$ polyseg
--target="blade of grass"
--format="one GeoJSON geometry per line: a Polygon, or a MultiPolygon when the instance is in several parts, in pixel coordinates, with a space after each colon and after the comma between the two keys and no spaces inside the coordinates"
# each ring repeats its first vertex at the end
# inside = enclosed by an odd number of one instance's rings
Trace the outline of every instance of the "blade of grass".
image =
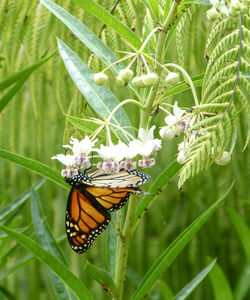
{"type": "Polygon", "coordinates": [[[32,188],[29,189],[15,200],[13,201],[5,207],[1,208],[0,211],[0,221],[2,221],[4,220],[17,211],[20,206],[22,206],[30,196],[31,194],[32,189],[37,190],[43,185],[46,180],[46,179],[43,178],[32,188]]]}
{"type": "Polygon", "coordinates": [[[213,289],[214,295],[214,299],[217,300],[233,300],[233,294],[228,281],[225,275],[220,267],[217,262],[212,271],[210,272],[209,277],[211,281],[213,289]]]}
{"type": "Polygon", "coordinates": [[[228,213],[230,218],[239,237],[246,256],[248,261],[250,261],[250,231],[246,223],[240,215],[233,209],[229,207],[228,206],[227,211],[228,213]]]}
{"type": "Polygon", "coordinates": [[[69,190],[70,186],[66,183],[60,173],[52,168],[42,163],[32,159],[8,151],[4,149],[0,149],[0,158],[7,159],[5,160],[11,161],[19,165],[36,173],[47,178],[56,183],[69,190]]]}
{"type": "Polygon", "coordinates": [[[45,250],[31,239],[24,235],[8,228],[0,224],[0,229],[5,232],[12,237],[25,248],[30,252],[44,264],[50,269],[60,278],[64,281],[64,282],[80,300],[90,300],[88,299],[94,300],[94,298],[90,292],[80,281],[64,264],[51,254],[45,250]]]}
{"type": "Polygon", "coordinates": [[[135,293],[132,298],[133,300],[137,300],[141,299],[145,296],[155,283],[159,277],[174,260],[177,256],[192,238],[195,234],[208,220],[211,216],[217,209],[226,199],[230,192],[233,186],[233,183],[225,194],[199,217],[180,234],[175,240],[161,255],[152,266],[147,273],[141,282],[135,293]]]}
{"type": "MultiPolygon", "coordinates": [[[[63,264],[67,265],[66,260],[49,227],[45,220],[45,218],[41,206],[40,200],[38,196],[34,190],[32,190],[31,195],[31,209],[32,217],[35,229],[40,245],[46,250],[52,254],[60,260],[63,264]]],[[[53,286],[56,295],[58,300],[65,299],[71,299],[68,290],[62,281],[49,269],[48,270],[49,274],[52,286],[53,286]]]]}
{"type": "Polygon", "coordinates": [[[4,80],[0,82],[0,91],[1,91],[7,88],[11,85],[18,81],[24,77],[29,76],[33,71],[45,63],[56,54],[57,51],[54,52],[54,53],[32,65],[8,77],[4,80]]]}
{"type": "Polygon", "coordinates": [[[242,300],[246,299],[247,294],[250,288],[250,262],[247,262],[243,268],[235,287],[234,294],[234,299],[237,300],[242,300]]]}
{"type": "MultiPolygon", "coordinates": [[[[119,103],[119,102],[113,93],[105,86],[101,86],[96,84],[93,79],[93,74],[86,64],[84,64],[75,52],[74,52],[65,44],[62,41],[58,40],[58,46],[60,54],[69,73],[78,88],[83,95],[86,99],[89,104],[104,121],[107,118],[111,112],[119,103]]],[[[122,106],[114,115],[112,119],[114,124],[122,128],[132,128],[131,124],[127,115],[122,106]]],[[[116,131],[124,140],[128,140],[127,136],[120,130],[116,131]]],[[[133,131],[129,129],[126,130],[131,134],[134,135],[133,131]]]]}
{"type": "Polygon", "coordinates": [[[193,291],[202,281],[208,274],[212,269],[214,266],[216,262],[216,259],[215,259],[205,268],[189,283],[174,297],[174,300],[182,300],[187,298],[193,291]]]}
{"type": "Polygon", "coordinates": [[[175,176],[182,166],[175,161],[167,167],[155,180],[154,182],[149,189],[149,194],[145,195],[139,203],[136,210],[134,225],[134,230],[138,224],[139,221],[145,212],[146,210],[152,203],[161,191],[163,191],[166,186],[171,179],[175,176]]]}

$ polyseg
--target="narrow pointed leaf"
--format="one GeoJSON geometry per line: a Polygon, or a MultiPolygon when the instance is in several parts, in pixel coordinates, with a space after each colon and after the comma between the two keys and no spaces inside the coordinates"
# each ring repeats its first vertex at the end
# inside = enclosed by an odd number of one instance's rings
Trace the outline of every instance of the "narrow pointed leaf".
{"type": "Polygon", "coordinates": [[[248,226],[241,216],[233,209],[229,207],[228,206],[227,211],[236,231],[239,237],[246,256],[248,261],[250,261],[250,231],[248,226]]]}
{"type": "MultiPolygon", "coordinates": [[[[86,99],[88,103],[104,121],[108,117],[111,112],[119,103],[119,102],[113,93],[105,86],[101,86],[96,84],[93,79],[93,74],[86,64],[83,63],[76,53],[71,50],[66,44],[59,40],[58,45],[59,51],[67,69],[71,77],[80,91],[86,99]]],[[[116,125],[126,130],[131,134],[133,133],[130,122],[123,108],[120,108],[114,115],[111,121],[116,125]]],[[[128,140],[127,138],[121,130],[116,131],[124,140],[128,140]]]]}
{"type": "Polygon", "coordinates": [[[72,0],[81,7],[85,11],[91,14],[96,17],[111,28],[116,32],[126,41],[130,44],[136,49],[137,49],[138,51],[142,44],[138,36],[129,28],[125,25],[118,19],[107,11],[100,5],[91,0],[72,0]]]}
{"type": "Polygon", "coordinates": [[[69,190],[70,186],[66,183],[60,173],[52,168],[42,163],[32,159],[8,151],[4,149],[0,149],[0,158],[7,159],[5,160],[11,161],[42,176],[43,176],[58,184],[69,190]]]}
{"type": "Polygon", "coordinates": [[[86,265],[85,270],[90,276],[106,288],[113,294],[117,294],[117,289],[113,280],[111,276],[105,269],[97,267],[89,262],[87,261],[86,265]]]}
{"type": "Polygon", "coordinates": [[[214,295],[214,299],[217,300],[231,300],[235,299],[233,297],[232,291],[230,287],[230,285],[224,273],[218,264],[216,264],[211,272],[210,271],[209,277],[211,281],[213,289],[214,295]]]}
{"type": "Polygon", "coordinates": [[[25,248],[30,252],[38,259],[54,272],[57,276],[63,280],[64,282],[80,300],[95,300],[90,292],[80,281],[64,264],[55,257],[32,240],[23,234],[19,233],[4,226],[0,224],[0,229],[5,232],[12,237],[25,248]]]}
{"type": "MultiPolygon", "coordinates": [[[[51,231],[48,225],[45,220],[46,220],[41,207],[40,201],[36,192],[32,189],[31,196],[31,209],[33,222],[39,242],[43,248],[52,254],[60,260],[63,264],[67,265],[65,258],[51,231]]],[[[61,300],[66,299],[70,299],[69,293],[66,287],[62,281],[49,269],[48,270],[49,274],[52,286],[53,286],[57,299],[61,300]]]]}
{"type": "Polygon", "coordinates": [[[30,74],[36,69],[45,63],[51,58],[54,56],[57,51],[56,51],[49,56],[28,67],[8,77],[2,81],[0,83],[0,91],[1,91],[7,88],[21,79],[22,79],[27,76],[29,77],[30,74]]]}
{"type": "Polygon", "coordinates": [[[175,176],[180,169],[181,165],[175,161],[165,169],[155,180],[148,191],[150,193],[146,195],[145,195],[140,202],[137,207],[136,211],[134,225],[135,223],[134,228],[136,227],[140,219],[145,212],[145,211],[150,205],[158,195],[159,191],[163,191],[166,186],[171,179],[175,176]]]}
{"type": "Polygon", "coordinates": [[[29,189],[15,200],[6,206],[0,209],[0,221],[2,221],[9,217],[9,216],[17,211],[26,201],[30,196],[31,194],[32,189],[36,190],[40,188],[44,183],[47,180],[43,178],[43,179],[40,180],[33,188],[29,189]]]}
{"type": "Polygon", "coordinates": [[[233,186],[233,183],[231,186],[221,199],[216,202],[189,226],[178,236],[175,240],[160,256],[155,262],[149,270],[141,282],[132,299],[137,300],[141,299],[145,296],[155,283],[159,277],[174,260],[177,256],[197,232],[208,220],[211,216],[221,204],[225,201],[231,190],[233,186]]]}
{"type": "Polygon", "coordinates": [[[187,298],[192,292],[201,282],[208,274],[212,269],[214,266],[216,262],[216,259],[215,259],[205,268],[189,283],[174,297],[174,300],[182,300],[187,298]]]}

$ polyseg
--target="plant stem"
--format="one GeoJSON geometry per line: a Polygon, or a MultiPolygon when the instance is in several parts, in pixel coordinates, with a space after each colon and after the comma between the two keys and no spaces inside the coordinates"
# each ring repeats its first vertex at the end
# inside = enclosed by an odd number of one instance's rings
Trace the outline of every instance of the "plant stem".
{"type": "MultiPolygon", "coordinates": [[[[135,194],[131,198],[129,201],[123,232],[121,237],[118,242],[119,246],[118,254],[116,262],[115,283],[117,287],[118,294],[114,296],[114,300],[121,300],[123,295],[123,291],[125,276],[126,269],[127,265],[128,253],[133,233],[134,215],[135,217],[136,207],[137,203],[135,194]]],[[[176,10],[178,3],[174,2],[171,8],[168,16],[159,35],[156,52],[156,60],[161,64],[163,54],[164,46],[166,38],[168,28],[173,21],[175,16],[176,10]]],[[[149,94],[144,107],[142,111],[140,122],[140,128],[147,129],[157,93],[159,85],[159,82],[156,86],[152,87],[149,94]]],[[[156,68],[156,74],[160,77],[161,72],[161,68],[157,63],[156,68]]]]}
{"type": "Polygon", "coordinates": [[[125,275],[127,264],[128,252],[130,244],[132,237],[132,229],[134,221],[135,212],[136,210],[137,200],[135,195],[132,195],[130,200],[129,203],[126,218],[125,223],[122,234],[120,240],[116,268],[115,278],[115,282],[118,291],[117,300],[121,300],[123,295],[123,289],[124,285],[125,275]]]}

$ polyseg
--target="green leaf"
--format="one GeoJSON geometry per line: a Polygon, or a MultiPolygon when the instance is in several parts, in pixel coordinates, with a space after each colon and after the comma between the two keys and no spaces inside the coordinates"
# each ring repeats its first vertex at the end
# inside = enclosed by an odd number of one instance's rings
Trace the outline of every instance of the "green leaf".
{"type": "Polygon", "coordinates": [[[247,262],[243,268],[235,287],[234,294],[234,299],[237,300],[242,300],[246,299],[246,296],[250,288],[250,275],[249,277],[250,271],[250,262],[247,262]]]}
{"type": "Polygon", "coordinates": [[[25,257],[17,260],[19,261],[13,265],[14,266],[8,268],[2,271],[4,272],[0,273],[0,280],[2,280],[8,276],[9,275],[18,270],[24,266],[26,266],[26,264],[30,262],[34,257],[30,255],[28,255],[25,257]]]}
{"type": "MultiPolygon", "coordinates": [[[[97,130],[100,125],[94,122],[90,120],[92,119],[83,119],[67,115],[66,116],[68,120],[73,126],[87,134],[91,134],[92,133],[96,130],[97,130]]],[[[102,137],[104,140],[106,137],[106,133],[103,132],[103,130],[98,133],[98,136],[102,137]]]]}
{"type": "Polygon", "coordinates": [[[233,183],[223,196],[223,197],[216,202],[199,217],[180,234],[171,244],[160,256],[155,262],[149,270],[141,282],[134,295],[131,299],[136,300],[142,299],[145,296],[155,283],[159,277],[174,260],[177,256],[192,238],[195,234],[208,220],[211,216],[221,204],[225,201],[231,190],[233,186],[233,183]]]}
{"type": "MultiPolygon", "coordinates": [[[[95,35],[89,30],[87,26],[86,26],[60,6],[49,0],[41,0],[41,3],[44,5],[60,20],[78,37],[83,44],[84,44],[98,57],[108,66],[114,63],[118,60],[112,51],[95,35]]],[[[113,70],[116,75],[123,67],[120,63],[119,65],[115,65],[110,69],[114,69],[113,70]]]]}
{"type": "Polygon", "coordinates": [[[112,295],[117,294],[117,289],[115,284],[111,276],[105,269],[97,267],[89,262],[88,260],[86,263],[85,270],[89,275],[107,289],[109,290],[109,291],[112,295]]]}
{"type": "Polygon", "coordinates": [[[151,186],[149,190],[149,194],[145,195],[139,203],[136,210],[134,225],[134,229],[136,227],[140,219],[145,212],[145,211],[152,203],[154,199],[158,196],[159,192],[163,190],[171,179],[174,177],[181,168],[181,165],[175,161],[170,165],[156,178],[154,182],[151,186]]]}
{"type": "MultiPolygon", "coordinates": [[[[34,225],[39,242],[43,248],[52,254],[60,260],[63,264],[67,265],[66,260],[50,229],[48,225],[45,220],[45,219],[38,196],[34,190],[32,190],[31,195],[31,207],[32,217],[34,225]]],[[[49,269],[48,269],[51,282],[58,299],[70,299],[69,293],[63,282],[49,269]]]]}
{"type": "Polygon", "coordinates": [[[26,201],[30,196],[33,189],[36,190],[40,188],[44,183],[47,180],[43,178],[32,188],[29,189],[15,200],[13,201],[5,207],[1,208],[0,211],[0,221],[2,221],[4,220],[17,211],[26,201]]]}
{"type": "MultiPolygon", "coordinates": [[[[105,86],[101,86],[96,84],[93,80],[93,74],[91,70],[81,60],[76,53],[71,50],[66,44],[59,40],[58,45],[59,51],[67,69],[74,82],[89,104],[104,121],[107,118],[111,112],[119,103],[119,102],[113,93],[105,86]]],[[[135,133],[130,129],[131,125],[129,120],[123,108],[120,108],[114,115],[111,120],[117,126],[126,130],[131,134],[135,133]]],[[[117,130],[117,132],[123,139],[128,141],[127,137],[122,130],[117,130]]]]}
{"type": "Polygon", "coordinates": [[[73,292],[80,300],[87,300],[89,299],[94,300],[94,298],[89,291],[80,281],[63,263],[32,240],[23,234],[19,233],[4,226],[0,224],[0,228],[10,236],[12,237],[37,258],[49,268],[60,278],[64,281],[64,282],[73,292]]]}
{"type": "Polygon", "coordinates": [[[57,51],[56,51],[49,56],[28,67],[10,76],[4,80],[0,82],[0,91],[1,91],[7,88],[11,85],[23,78],[28,76],[36,69],[45,63],[56,54],[57,51]]]}
{"type": "Polygon", "coordinates": [[[204,279],[214,266],[216,262],[216,259],[215,259],[205,268],[189,283],[174,297],[174,300],[182,300],[187,298],[192,292],[201,282],[204,279]]]}
{"type": "Polygon", "coordinates": [[[136,49],[139,50],[142,44],[138,36],[130,29],[114,16],[104,9],[103,7],[91,0],[72,0],[87,12],[91,14],[96,17],[109,27],[113,29],[116,32],[126,41],[130,44],[136,49]]]}
{"type": "Polygon", "coordinates": [[[18,91],[22,86],[26,80],[27,80],[31,73],[30,71],[27,75],[26,75],[21,79],[5,94],[0,101],[0,113],[10,101],[13,97],[18,91]]]}
{"type": "MultiPolygon", "coordinates": [[[[160,97],[159,102],[163,101],[165,99],[170,96],[175,95],[179,93],[190,89],[190,87],[185,81],[181,81],[180,83],[173,87],[169,89],[166,89],[165,93],[160,97]]],[[[205,74],[201,74],[191,77],[191,78],[195,87],[201,86],[203,81],[204,75],[205,74]]]]}
{"type": "Polygon", "coordinates": [[[233,295],[228,281],[222,270],[218,264],[218,262],[214,267],[212,271],[210,272],[209,277],[211,281],[213,289],[214,295],[214,299],[217,300],[234,300],[233,295]]]}
{"type": "Polygon", "coordinates": [[[37,161],[8,151],[3,149],[0,149],[0,158],[7,159],[5,160],[11,161],[36,173],[47,178],[69,190],[70,186],[66,183],[60,173],[52,168],[42,163],[37,161]]]}
{"type": "Polygon", "coordinates": [[[145,3],[149,8],[152,13],[152,14],[156,20],[157,22],[159,19],[160,12],[159,9],[159,5],[158,0],[148,0],[146,1],[144,0],[145,3]]]}
{"type": "Polygon", "coordinates": [[[56,53],[54,53],[48,57],[29,67],[9,77],[1,82],[0,83],[0,91],[8,87],[14,83],[16,82],[16,84],[4,95],[0,101],[0,112],[1,112],[23,85],[24,83],[29,77],[33,71],[46,62],[56,53]]]}
{"type": "Polygon", "coordinates": [[[227,211],[236,231],[239,237],[246,256],[248,261],[250,261],[250,231],[246,223],[238,213],[233,209],[229,207],[228,206],[227,211]]]}

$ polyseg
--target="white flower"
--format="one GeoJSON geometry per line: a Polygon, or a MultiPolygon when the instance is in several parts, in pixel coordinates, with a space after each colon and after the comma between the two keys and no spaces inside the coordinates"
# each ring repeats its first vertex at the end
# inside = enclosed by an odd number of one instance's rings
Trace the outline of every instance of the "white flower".
{"type": "Polygon", "coordinates": [[[58,160],[63,164],[68,167],[68,166],[71,167],[74,165],[75,161],[75,156],[73,155],[68,154],[66,155],[62,154],[58,154],[58,155],[52,157],[51,159],[56,159],[58,160]]]}
{"type": "Polygon", "coordinates": [[[120,142],[116,145],[111,144],[110,146],[106,146],[102,145],[101,144],[100,149],[95,149],[95,150],[105,161],[108,160],[112,160],[116,162],[120,162],[126,155],[126,151],[128,147],[123,143],[119,141],[120,142]]]}
{"type": "Polygon", "coordinates": [[[160,134],[164,139],[169,140],[172,138],[179,136],[181,132],[181,127],[180,129],[179,123],[181,120],[183,115],[186,111],[179,108],[177,102],[175,102],[173,109],[173,114],[168,115],[165,119],[165,122],[168,126],[162,128],[162,129],[160,132],[160,134]],[[172,133],[171,131],[167,131],[167,129],[172,129],[172,133]]]}
{"type": "Polygon", "coordinates": [[[154,125],[148,130],[141,128],[140,127],[138,136],[140,140],[140,141],[137,142],[140,147],[139,154],[141,154],[143,156],[148,156],[154,152],[155,151],[159,151],[161,147],[161,140],[159,139],[154,139],[154,130],[156,126],[154,125]]]}
{"type": "Polygon", "coordinates": [[[74,145],[73,146],[67,145],[65,145],[62,147],[71,149],[73,151],[74,155],[77,155],[81,153],[88,155],[92,150],[93,152],[93,147],[97,141],[97,139],[93,141],[92,142],[88,136],[85,137],[85,138],[80,141],[78,139],[71,137],[70,144],[74,145]]]}
{"type": "Polygon", "coordinates": [[[165,118],[165,120],[166,124],[170,126],[175,124],[178,123],[181,119],[183,115],[186,111],[179,108],[178,105],[177,101],[176,101],[173,108],[173,115],[171,114],[165,118]]]}

